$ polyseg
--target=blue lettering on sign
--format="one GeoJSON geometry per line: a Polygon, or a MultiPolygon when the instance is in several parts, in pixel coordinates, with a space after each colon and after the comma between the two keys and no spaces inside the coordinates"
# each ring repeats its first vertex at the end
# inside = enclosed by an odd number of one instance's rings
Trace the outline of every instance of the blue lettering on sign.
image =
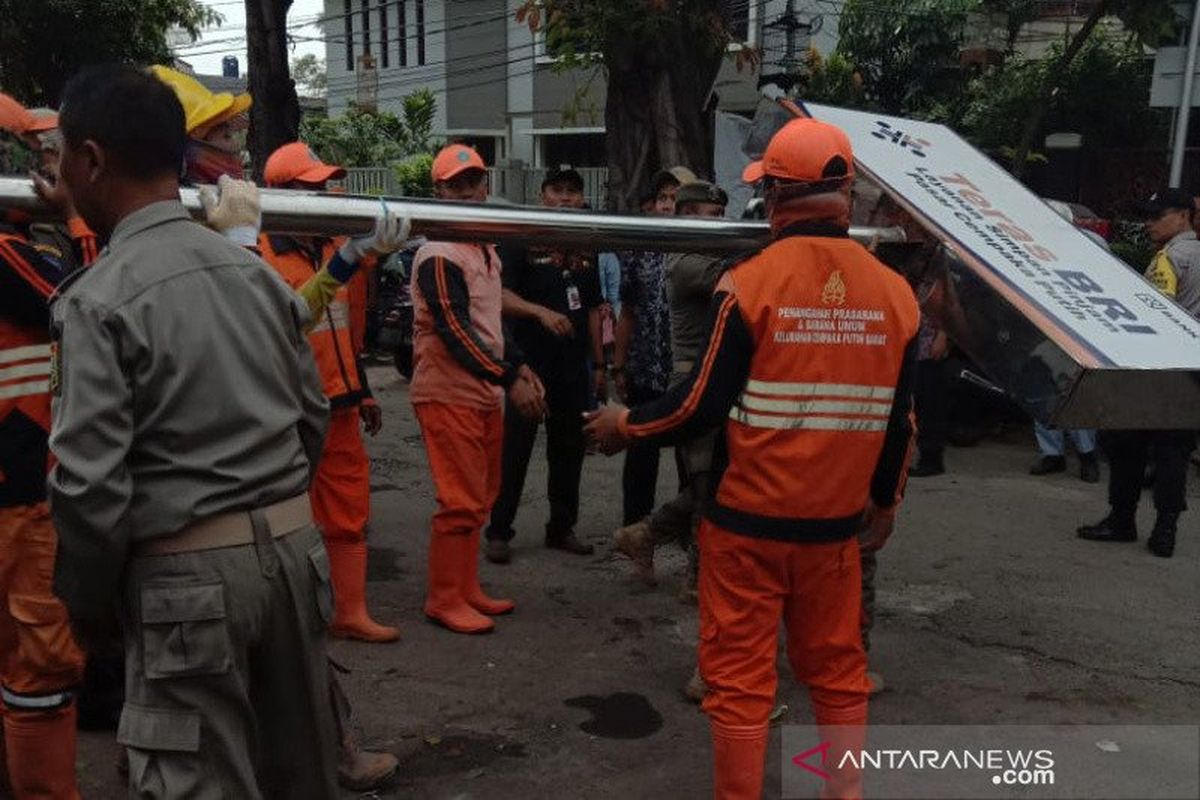
{"type": "Polygon", "coordinates": [[[1055,270],[1056,274],[1071,288],[1084,294],[1088,302],[1102,310],[1106,318],[1119,324],[1125,332],[1141,334],[1156,334],[1154,327],[1141,323],[1137,315],[1120,301],[1103,294],[1104,290],[1100,284],[1084,272],[1067,270],[1055,270]]]}
{"type": "Polygon", "coordinates": [[[924,149],[931,147],[932,143],[927,140],[910,136],[901,130],[894,128],[888,123],[881,120],[876,120],[877,129],[870,134],[874,137],[897,145],[908,150],[918,157],[925,158],[926,156],[924,149]]]}

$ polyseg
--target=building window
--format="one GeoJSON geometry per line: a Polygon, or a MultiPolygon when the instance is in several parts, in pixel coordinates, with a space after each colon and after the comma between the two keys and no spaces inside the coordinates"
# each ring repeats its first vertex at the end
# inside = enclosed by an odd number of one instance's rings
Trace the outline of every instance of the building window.
{"type": "Polygon", "coordinates": [[[379,5],[379,18],[380,36],[379,40],[381,57],[381,67],[386,69],[389,65],[390,50],[388,44],[388,35],[389,23],[388,18],[390,2],[381,2],[379,5]]]}
{"type": "Polygon", "coordinates": [[[407,16],[407,0],[401,0],[397,3],[398,11],[398,48],[399,67],[408,67],[407,28],[406,20],[407,16]]]}
{"type": "Polygon", "coordinates": [[[362,42],[363,40],[363,54],[371,54],[371,38],[370,11],[370,0],[361,0],[361,14],[363,29],[362,42]]]}
{"type": "Polygon", "coordinates": [[[354,71],[354,56],[353,27],[352,8],[353,0],[345,0],[344,7],[344,40],[346,64],[346,71],[354,71]]]}
{"type": "Polygon", "coordinates": [[[731,49],[739,49],[743,45],[755,45],[757,41],[757,24],[759,12],[759,7],[763,4],[758,2],[736,3],[730,12],[731,49]]]}
{"type": "Polygon", "coordinates": [[[416,47],[416,51],[417,64],[422,66],[426,64],[425,23],[425,0],[415,0],[416,47]]]}

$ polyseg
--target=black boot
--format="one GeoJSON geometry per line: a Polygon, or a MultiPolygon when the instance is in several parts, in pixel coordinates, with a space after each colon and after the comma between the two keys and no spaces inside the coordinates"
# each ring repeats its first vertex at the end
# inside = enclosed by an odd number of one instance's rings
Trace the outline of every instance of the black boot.
{"type": "Polygon", "coordinates": [[[920,455],[917,464],[909,469],[909,477],[929,477],[945,474],[945,468],[942,454],[938,453],[935,455],[920,455]]]}
{"type": "Polygon", "coordinates": [[[1113,542],[1131,542],[1137,540],[1137,532],[1133,514],[1120,514],[1114,511],[1097,524],[1082,526],[1077,529],[1078,538],[1094,541],[1113,542]]]}
{"type": "Polygon", "coordinates": [[[1059,455],[1055,456],[1045,455],[1040,458],[1030,469],[1030,474],[1037,476],[1045,475],[1055,473],[1064,472],[1067,466],[1065,456],[1059,455]]]}
{"type": "Polygon", "coordinates": [[[1100,478],[1100,472],[1097,454],[1094,451],[1089,453],[1080,454],[1080,477],[1084,482],[1091,483],[1098,483],[1100,478]]]}
{"type": "Polygon", "coordinates": [[[1175,543],[1176,529],[1179,513],[1159,512],[1153,529],[1147,543],[1148,550],[1157,557],[1170,558],[1173,554],[1175,543]]]}

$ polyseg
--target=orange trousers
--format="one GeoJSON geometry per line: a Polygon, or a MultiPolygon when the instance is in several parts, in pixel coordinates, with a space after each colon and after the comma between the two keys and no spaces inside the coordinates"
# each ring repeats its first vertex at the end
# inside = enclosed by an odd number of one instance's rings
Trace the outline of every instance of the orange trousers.
{"type": "MultiPolygon", "coordinates": [[[[861,572],[857,539],[825,543],[792,543],[731,533],[706,521],[701,525],[699,592],[700,616],[699,668],[709,691],[703,703],[713,734],[716,796],[725,800],[760,798],[769,719],[775,703],[777,642],[781,618],[787,630],[786,652],[795,678],[808,686],[814,714],[822,735],[844,748],[854,748],[865,728],[869,687],[860,628],[861,572]]],[[[826,797],[856,797],[859,791],[855,775],[837,773],[826,783],[826,797]]]]}
{"type": "Polygon", "coordinates": [[[84,655],[73,639],[66,609],[54,595],[52,589],[57,540],[46,503],[34,505],[0,508],[0,586],[5,600],[0,610],[0,682],[7,694],[38,696],[50,696],[74,688],[82,679],[84,655]]]}
{"type": "Polygon", "coordinates": [[[364,445],[358,408],[354,406],[332,411],[321,459],[309,491],[313,515],[326,540],[359,543],[365,541],[365,533],[370,514],[370,487],[369,462],[364,445]]]}
{"type": "Polygon", "coordinates": [[[15,797],[54,798],[58,800],[78,800],[75,770],[75,737],[76,715],[72,693],[82,679],[85,656],[72,637],[67,611],[52,590],[57,541],[46,503],[0,508],[0,693],[3,722],[2,740],[8,779],[15,797]]]}
{"type": "Polygon", "coordinates": [[[413,406],[421,428],[435,488],[437,507],[432,520],[432,535],[447,534],[472,535],[485,524],[500,487],[503,432],[503,411],[498,407],[490,410],[436,403],[421,403],[413,406]]]}

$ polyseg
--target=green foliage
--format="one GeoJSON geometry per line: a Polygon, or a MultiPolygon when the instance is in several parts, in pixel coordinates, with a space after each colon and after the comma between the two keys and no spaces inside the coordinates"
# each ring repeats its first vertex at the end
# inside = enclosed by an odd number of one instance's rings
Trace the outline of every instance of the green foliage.
{"type": "Polygon", "coordinates": [[[958,58],[968,14],[977,9],[980,0],[891,0],[884,5],[878,0],[846,0],[839,24],[838,54],[855,66],[861,78],[864,103],[890,113],[914,113],[926,109],[961,87],[962,73],[958,66],[958,58]]]}
{"type": "MultiPolygon", "coordinates": [[[[1052,97],[1042,128],[1043,132],[1066,131],[1081,133],[1089,145],[1112,147],[1137,147],[1165,141],[1167,118],[1161,111],[1148,107],[1151,65],[1137,44],[1096,38],[1087,42],[1059,80],[1059,91],[1052,97]]],[[[1043,60],[1013,60],[1003,69],[989,71],[971,80],[960,116],[947,121],[984,150],[997,151],[1018,141],[1029,107],[1037,101],[1039,90],[1062,50],[1059,45],[1043,60]]]]}
{"type": "Polygon", "coordinates": [[[421,153],[409,157],[400,162],[393,165],[393,171],[400,185],[403,195],[414,197],[432,197],[433,191],[431,172],[433,159],[433,155],[429,153],[421,153]]]}
{"type": "Polygon", "coordinates": [[[300,136],[324,161],[346,167],[386,166],[415,154],[432,152],[434,145],[431,134],[436,102],[432,92],[424,89],[404,97],[403,119],[390,112],[379,112],[354,108],[337,117],[308,117],[301,121],[300,136]]]}
{"type": "Polygon", "coordinates": [[[0,129],[0,175],[25,175],[29,170],[34,169],[37,165],[34,153],[28,146],[14,135],[0,129]]]}
{"type": "Polygon", "coordinates": [[[803,100],[850,108],[864,107],[866,102],[861,77],[853,63],[842,54],[835,52],[824,59],[816,49],[812,47],[805,56],[800,85],[800,96],[803,100]]]}
{"type": "Polygon", "coordinates": [[[67,80],[84,65],[101,62],[162,63],[170,57],[165,35],[170,28],[179,27],[195,40],[203,28],[221,22],[219,14],[198,0],[0,0],[0,86],[29,105],[57,105],[59,93],[67,80]]]}
{"type": "Polygon", "coordinates": [[[1114,236],[1110,245],[1112,252],[1140,274],[1142,273],[1155,255],[1156,249],[1146,232],[1144,224],[1140,222],[1128,221],[1117,221],[1114,225],[1114,236]]]}
{"type": "Polygon", "coordinates": [[[319,97],[324,97],[328,86],[326,65],[324,61],[315,54],[309,53],[293,59],[290,66],[291,75],[301,93],[308,96],[319,97]]]}
{"type": "Polygon", "coordinates": [[[721,54],[730,40],[730,31],[724,15],[725,5],[721,0],[569,0],[526,0],[517,10],[517,21],[544,35],[546,53],[558,59],[556,68],[564,69],[623,63],[630,52],[660,51],[663,37],[683,36],[700,56],[721,54]]]}

